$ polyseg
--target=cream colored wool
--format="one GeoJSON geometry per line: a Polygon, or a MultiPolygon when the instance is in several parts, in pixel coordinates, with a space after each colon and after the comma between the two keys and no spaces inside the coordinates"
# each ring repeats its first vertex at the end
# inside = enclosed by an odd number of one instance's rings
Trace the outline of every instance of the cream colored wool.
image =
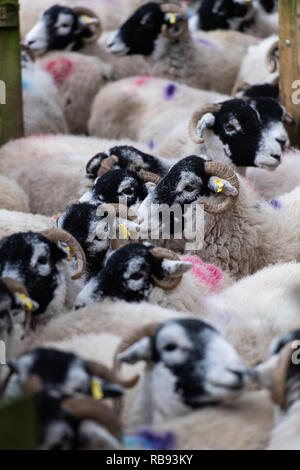
{"type": "Polygon", "coordinates": [[[29,212],[29,200],[28,196],[18,183],[11,179],[5,176],[0,174],[0,209],[6,209],[12,211],[29,212]]]}
{"type": "Polygon", "coordinates": [[[31,231],[38,232],[42,231],[55,226],[54,219],[40,215],[34,215],[30,213],[27,213],[3,209],[0,209],[0,239],[17,232],[31,231]]]}
{"type": "Polygon", "coordinates": [[[55,136],[50,135],[33,137],[11,141],[0,149],[0,171],[10,175],[28,193],[31,212],[50,216],[60,214],[71,200],[77,199],[86,191],[85,168],[88,161],[96,154],[117,145],[132,145],[143,151],[148,151],[144,146],[128,140],[116,141],[88,137],[64,135],[55,136]]]}
{"type": "MultiPolygon", "coordinates": [[[[189,139],[187,129],[188,121],[193,112],[208,102],[223,101],[231,97],[221,94],[197,89],[165,79],[154,77],[136,77],[128,78],[106,86],[99,91],[94,101],[88,126],[90,135],[103,136],[110,138],[128,138],[154,146],[154,154],[157,146],[166,138],[172,146],[172,142],[168,138],[171,131],[183,121],[185,130],[184,139],[187,146],[189,139]]],[[[160,155],[173,156],[172,151],[169,152],[166,145],[165,152],[160,155]]],[[[181,158],[188,154],[180,154],[181,158]]]]}

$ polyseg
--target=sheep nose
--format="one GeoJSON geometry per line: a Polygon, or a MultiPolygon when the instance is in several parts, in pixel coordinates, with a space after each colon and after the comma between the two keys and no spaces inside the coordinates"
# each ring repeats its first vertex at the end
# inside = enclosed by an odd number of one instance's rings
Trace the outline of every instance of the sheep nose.
{"type": "Polygon", "coordinates": [[[36,41],[37,40],[28,40],[30,41],[26,41],[26,45],[30,46],[34,44],[36,41]]]}
{"type": "Polygon", "coordinates": [[[245,374],[244,372],[232,369],[229,369],[231,373],[235,375],[237,383],[236,382],[235,387],[243,387],[245,383],[245,374]]]}
{"type": "Polygon", "coordinates": [[[282,151],[285,147],[287,142],[287,139],[285,138],[276,138],[276,141],[280,144],[282,151]]]}
{"type": "Polygon", "coordinates": [[[81,304],[77,304],[74,306],[75,310],[77,310],[85,307],[86,304],[82,303],[81,304]]]}
{"type": "Polygon", "coordinates": [[[278,160],[279,163],[281,160],[281,156],[276,154],[271,154],[271,157],[277,160],[278,160]]]}

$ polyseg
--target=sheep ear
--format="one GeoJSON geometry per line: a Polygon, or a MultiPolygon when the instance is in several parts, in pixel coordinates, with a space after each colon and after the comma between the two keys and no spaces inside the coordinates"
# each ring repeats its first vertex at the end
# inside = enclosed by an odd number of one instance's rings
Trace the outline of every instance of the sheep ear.
{"type": "Polygon", "coordinates": [[[164,259],[162,263],[162,268],[166,277],[168,276],[175,277],[180,277],[185,273],[190,270],[193,266],[193,264],[191,263],[172,260],[166,259],[164,259]]]}
{"type": "Polygon", "coordinates": [[[218,193],[222,193],[228,196],[237,196],[238,192],[238,190],[226,180],[215,176],[213,176],[209,178],[208,186],[213,192],[218,193]]]}
{"type": "Polygon", "coordinates": [[[203,135],[206,128],[210,129],[214,126],[215,122],[215,117],[213,113],[207,113],[203,115],[203,116],[198,122],[196,129],[196,132],[198,136],[202,139],[205,137],[203,135]]]}
{"type": "Polygon", "coordinates": [[[133,364],[141,360],[149,361],[152,357],[151,338],[148,336],[144,337],[129,347],[123,352],[118,355],[118,360],[131,364],[133,364]]]}

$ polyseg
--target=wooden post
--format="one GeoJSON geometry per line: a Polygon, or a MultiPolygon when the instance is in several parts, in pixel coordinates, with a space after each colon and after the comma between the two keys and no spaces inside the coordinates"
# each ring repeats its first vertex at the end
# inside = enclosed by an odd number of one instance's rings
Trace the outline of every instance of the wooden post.
{"type": "Polygon", "coordinates": [[[12,139],[24,136],[23,134],[22,88],[20,62],[20,43],[19,20],[19,7],[18,0],[0,0],[0,146],[12,139]]]}
{"type": "Polygon", "coordinates": [[[300,148],[300,0],[279,0],[279,40],[280,72],[280,84],[281,102],[292,115],[295,121],[295,126],[287,128],[293,146],[300,148]]]}

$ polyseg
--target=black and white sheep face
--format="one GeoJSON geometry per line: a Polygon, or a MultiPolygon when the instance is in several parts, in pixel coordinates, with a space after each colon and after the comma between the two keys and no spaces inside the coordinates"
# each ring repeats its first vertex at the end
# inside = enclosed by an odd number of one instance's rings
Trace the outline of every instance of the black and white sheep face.
{"type": "Polygon", "coordinates": [[[170,33],[176,33],[177,29],[181,27],[181,23],[187,19],[182,15],[178,14],[163,13],[158,3],[153,2],[149,2],[139,8],[119,29],[108,41],[107,46],[109,52],[119,55],[125,55],[138,54],[146,56],[150,56],[155,52],[158,47],[158,41],[162,36],[161,31],[164,24],[170,33]]]}
{"type": "Polygon", "coordinates": [[[208,155],[213,159],[215,154],[223,154],[223,162],[229,164],[233,164],[238,167],[243,167],[254,166],[269,169],[275,169],[280,163],[283,148],[288,144],[288,138],[282,122],[284,113],[281,105],[271,98],[258,98],[247,103],[240,99],[229,100],[223,103],[220,110],[214,113],[209,112],[203,115],[197,126],[197,132],[199,136],[204,138],[208,155]]]}
{"type": "Polygon", "coordinates": [[[244,0],[203,0],[198,11],[198,20],[197,29],[201,29],[205,31],[220,29],[231,29],[240,31],[244,30],[245,26],[249,26],[249,21],[245,22],[245,18],[247,17],[249,9],[249,4],[244,0]]]}
{"type": "Polygon", "coordinates": [[[97,276],[93,277],[78,295],[75,304],[75,308],[80,308],[90,303],[101,301],[108,297],[125,300],[129,302],[138,302],[143,300],[147,300],[155,285],[153,277],[154,276],[161,281],[171,275],[173,278],[181,276],[193,266],[189,263],[165,259],[159,259],[152,255],[150,251],[154,246],[147,243],[131,243],[120,248],[109,256],[104,267],[97,276]]]}
{"type": "Polygon", "coordinates": [[[80,50],[84,45],[84,39],[89,37],[93,34],[90,29],[90,25],[97,21],[97,19],[81,15],[70,8],[57,5],[55,5],[45,10],[37,23],[26,36],[25,43],[36,55],[42,55],[51,50],[80,50]]]}
{"type": "Polygon", "coordinates": [[[29,377],[34,375],[38,377],[42,385],[43,389],[47,390],[47,393],[55,397],[82,395],[92,395],[92,381],[96,381],[99,385],[102,391],[104,398],[117,397],[123,394],[123,390],[121,386],[117,384],[108,382],[100,377],[92,375],[89,371],[83,359],[75,354],[54,349],[43,348],[39,348],[30,352],[8,362],[8,366],[13,374],[8,381],[5,392],[5,396],[16,396],[22,393],[22,387],[29,377]]]}
{"type": "Polygon", "coordinates": [[[148,194],[148,190],[146,185],[142,179],[136,174],[138,173],[128,170],[116,169],[109,171],[103,176],[97,178],[92,189],[88,191],[81,197],[80,202],[87,202],[94,205],[98,205],[105,202],[110,203],[121,203],[129,207],[138,204],[144,200],[148,194]]]}
{"type": "Polygon", "coordinates": [[[143,359],[150,367],[152,379],[152,396],[154,408],[161,418],[174,416],[185,413],[188,408],[196,408],[206,403],[213,403],[234,398],[240,393],[245,384],[244,365],[235,350],[213,327],[199,319],[188,319],[170,320],[161,325],[153,337],[145,336],[119,354],[118,358],[123,362],[132,364],[143,359]]]}
{"type": "Polygon", "coordinates": [[[73,204],[66,209],[57,222],[58,227],[67,231],[73,235],[82,247],[86,255],[87,275],[90,276],[95,275],[102,267],[103,261],[110,246],[109,233],[109,223],[103,216],[98,215],[97,206],[85,202],[78,204],[73,204]]]}
{"type": "Polygon", "coordinates": [[[0,277],[7,277],[18,280],[26,287],[31,298],[38,303],[39,307],[33,314],[40,314],[45,312],[51,302],[60,297],[65,298],[66,281],[61,271],[59,263],[67,258],[67,252],[56,244],[48,240],[40,234],[31,232],[17,233],[3,239],[0,244],[0,277]]]}
{"type": "Polygon", "coordinates": [[[133,167],[137,172],[142,169],[151,172],[160,176],[164,176],[169,170],[171,166],[170,162],[165,159],[153,156],[145,153],[131,146],[116,146],[103,153],[100,153],[94,156],[89,162],[86,169],[88,178],[94,180],[97,178],[99,169],[103,161],[108,157],[113,155],[117,157],[118,161],[113,165],[113,169],[117,169],[117,168],[129,170],[133,167]]]}

